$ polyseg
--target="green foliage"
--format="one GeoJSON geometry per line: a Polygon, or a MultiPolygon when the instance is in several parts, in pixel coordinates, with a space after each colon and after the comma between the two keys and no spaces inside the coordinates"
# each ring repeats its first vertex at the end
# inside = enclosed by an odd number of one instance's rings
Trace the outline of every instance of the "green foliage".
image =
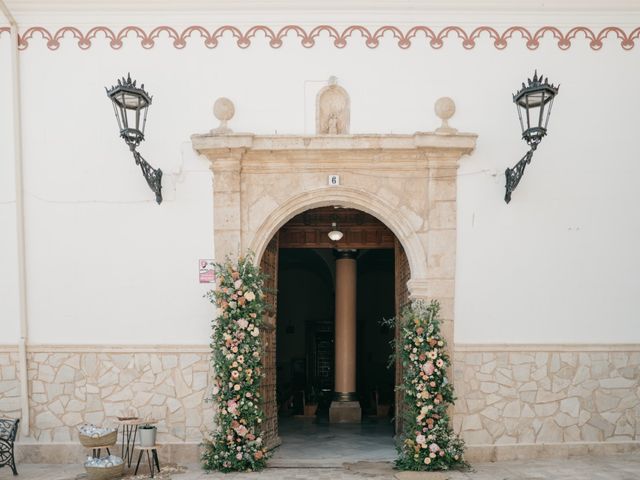
{"type": "Polygon", "coordinates": [[[398,458],[395,465],[402,470],[446,470],[467,465],[463,459],[464,442],[452,431],[447,410],[455,401],[453,388],[447,377],[447,369],[450,365],[446,342],[440,333],[439,305],[435,300],[428,304],[420,300],[403,309],[400,320],[401,335],[399,340],[397,356],[403,367],[403,380],[402,389],[404,396],[403,429],[398,446],[398,458]]]}
{"type": "Polygon", "coordinates": [[[236,263],[227,258],[224,264],[216,264],[216,288],[207,293],[208,299],[217,306],[218,316],[212,322],[212,361],[215,373],[213,395],[216,427],[205,442],[205,450],[202,457],[204,469],[226,472],[260,470],[266,466],[266,455],[261,436],[261,425],[263,418],[259,389],[262,376],[262,346],[260,334],[265,304],[263,290],[264,277],[254,264],[252,256],[240,257],[236,263]]]}

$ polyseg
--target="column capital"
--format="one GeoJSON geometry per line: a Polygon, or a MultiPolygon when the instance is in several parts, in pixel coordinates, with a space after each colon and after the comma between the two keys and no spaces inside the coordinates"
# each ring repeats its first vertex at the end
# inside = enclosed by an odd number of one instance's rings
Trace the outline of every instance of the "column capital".
{"type": "Polygon", "coordinates": [[[358,250],[354,249],[334,249],[334,255],[336,259],[336,260],[345,259],[356,259],[359,253],[358,250]]]}
{"type": "Polygon", "coordinates": [[[410,297],[413,300],[418,300],[422,299],[425,300],[429,298],[431,293],[430,290],[430,283],[428,279],[418,278],[412,278],[406,283],[409,291],[410,297]]]}

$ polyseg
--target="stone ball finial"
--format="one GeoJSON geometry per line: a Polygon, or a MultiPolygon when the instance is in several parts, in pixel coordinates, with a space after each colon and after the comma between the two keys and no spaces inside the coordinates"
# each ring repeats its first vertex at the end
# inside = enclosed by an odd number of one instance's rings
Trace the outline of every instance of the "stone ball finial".
{"type": "Polygon", "coordinates": [[[436,128],[436,133],[441,134],[452,134],[457,132],[457,129],[450,127],[448,121],[455,113],[456,109],[455,102],[449,97],[441,97],[435,102],[434,109],[436,114],[442,121],[441,125],[437,130],[436,128]]]}
{"type": "Polygon", "coordinates": [[[230,133],[233,131],[227,127],[227,122],[234,117],[235,111],[235,107],[232,101],[225,97],[220,97],[214,102],[213,110],[214,116],[221,122],[218,128],[212,130],[211,133],[216,134],[221,134],[230,133]]]}

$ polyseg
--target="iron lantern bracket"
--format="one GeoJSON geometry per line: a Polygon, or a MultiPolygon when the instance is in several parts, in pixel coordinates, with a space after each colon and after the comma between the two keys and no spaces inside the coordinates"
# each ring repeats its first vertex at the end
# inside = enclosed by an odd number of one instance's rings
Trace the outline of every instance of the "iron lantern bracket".
{"type": "Polygon", "coordinates": [[[531,162],[535,148],[535,144],[513,168],[506,168],[505,173],[506,183],[505,188],[506,190],[504,199],[507,204],[511,201],[511,194],[515,190],[524,174],[526,166],[531,162]]]}
{"type": "Polygon", "coordinates": [[[155,194],[157,203],[162,204],[162,187],[161,183],[163,173],[160,169],[156,169],[149,164],[136,149],[145,138],[144,134],[148,108],[153,99],[144,88],[144,83],[138,87],[129,73],[126,78],[119,79],[116,85],[109,89],[105,87],[106,92],[112,103],[121,137],[129,147],[134,157],[135,163],[139,166],[148,185],[155,194]]]}
{"type": "Polygon", "coordinates": [[[522,87],[513,97],[513,101],[516,105],[522,131],[522,139],[529,145],[530,149],[513,168],[506,168],[505,173],[506,184],[504,201],[508,204],[511,200],[512,194],[520,183],[526,168],[531,162],[534,153],[543,138],[547,133],[547,127],[554,99],[558,93],[559,87],[549,83],[547,78],[542,75],[538,76],[536,70],[533,77],[527,80],[527,85],[523,82],[522,87]]]}
{"type": "Polygon", "coordinates": [[[156,194],[156,203],[161,204],[162,200],[162,187],[161,182],[163,173],[161,169],[156,169],[149,164],[142,156],[141,154],[134,149],[132,151],[136,164],[139,165],[150,189],[156,194]]]}

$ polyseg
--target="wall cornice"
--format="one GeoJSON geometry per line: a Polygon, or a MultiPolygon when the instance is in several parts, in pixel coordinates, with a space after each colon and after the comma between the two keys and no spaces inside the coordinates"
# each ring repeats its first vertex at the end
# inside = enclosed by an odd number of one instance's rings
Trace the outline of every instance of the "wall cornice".
{"type": "MultiPolygon", "coordinates": [[[[178,344],[174,345],[169,344],[163,345],[148,345],[142,344],[120,345],[70,344],[33,344],[27,346],[27,352],[32,353],[209,353],[211,348],[207,345],[198,345],[192,344],[182,345],[178,344]]],[[[5,344],[0,345],[0,352],[17,352],[17,345],[5,344]]]]}
{"type": "Polygon", "coordinates": [[[336,12],[365,11],[395,12],[399,10],[430,13],[446,11],[485,12],[532,12],[541,10],[547,12],[611,12],[638,11],[640,7],[635,0],[555,0],[546,4],[537,0],[457,0],[271,0],[244,0],[240,2],[232,0],[217,0],[213,3],[209,0],[109,0],[5,0],[9,7],[17,13],[34,12],[92,12],[117,11],[154,13],[160,11],[231,12],[276,11],[321,12],[326,11],[336,12]]]}
{"type": "Polygon", "coordinates": [[[427,132],[420,132],[413,134],[369,134],[347,135],[274,135],[232,134],[219,135],[211,134],[196,134],[191,137],[194,149],[200,153],[221,152],[232,150],[238,150],[256,152],[319,152],[323,153],[332,152],[376,151],[380,150],[397,151],[413,151],[422,150],[435,153],[445,154],[450,157],[452,152],[459,156],[471,153],[475,147],[477,135],[469,133],[457,133],[449,135],[443,135],[427,132]]]}
{"type": "MultiPolygon", "coordinates": [[[[640,343],[600,343],[534,344],[517,343],[503,344],[481,344],[455,343],[453,349],[454,353],[501,352],[640,352],[640,343]]],[[[26,346],[29,353],[210,353],[210,347],[204,344],[174,345],[169,344],[163,345],[146,345],[142,344],[122,345],[94,345],[90,344],[76,345],[50,344],[36,344],[26,346]]],[[[17,345],[7,344],[0,344],[0,353],[19,351],[17,345]]]]}
{"type": "Polygon", "coordinates": [[[468,133],[440,134],[419,132],[411,135],[393,134],[326,135],[257,135],[240,133],[224,134],[196,134],[191,137],[193,148],[200,154],[207,156],[214,173],[242,170],[243,174],[288,173],[292,171],[299,173],[328,173],[337,169],[344,172],[361,170],[385,175],[389,172],[409,177],[426,176],[429,168],[457,170],[459,158],[471,154],[475,147],[477,135],[468,133]],[[345,165],[345,158],[350,159],[345,165]]]}
{"type": "MultiPolygon", "coordinates": [[[[103,26],[96,26],[82,30],[78,27],[68,26],[50,30],[43,26],[32,26],[25,29],[19,37],[19,49],[25,51],[34,41],[44,41],[49,50],[57,50],[64,40],[74,40],[81,50],[88,50],[95,41],[108,42],[110,47],[115,50],[122,48],[125,42],[138,41],[143,49],[152,49],[160,39],[163,43],[168,38],[176,49],[182,49],[199,40],[209,49],[217,48],[221,43],[227,43],[232,38],[238,48],[247,49],[254,41],[267,42],[270,47],[276,49],[287,43],[298,43],[306,49],[314,47],[318,41],[326,43],[328,35],[334,47],[341,49],[352,43],[361,43],[374,50],[384,42],[395,42],[400,49],[406,49],[414,45],[427,45],[434,49],[439,49],[449,42],[460,42],[465,49],[473,50],[479,42],[490,41],[497,50],[504,50],[510,43],[523,42],[529,50],[539,49],[542,39],[554,41],[559,50],[568,50],[575,42],[587,42],[591,50],[598,51],[607,43],[618,43],[623,50],[633,50],[640,37],[640,26],[626,29],[618,26],[608,26],[600,29],[578,26],[563,29],[550,25],[531,29],[521,26],[512,26],[500,29],[486,25],[476,27],[448,26],[439,29],[423,25],[404,27],[389,25],[374,27],[355,25],[340,27],[328,25],[319,25],[312,27],[290,24],[280,28],[257,25],[244,28],[231,25],[226,25],[211,29],[203,26],[193,25],[180,30],[173,27],[164,25],[146,29],[139,26],[128,26],[118,30],[103,26]]],[[[0,27],[0,39],[9,37],[9,27],[0,27]]]]}
{"type": "Polygon", "coordinates": [[[634,343],[629,344],[619,343],[614,343],[608,344],[604,343],[584,344],[523,344],[516,343],[504,344],[474,344],[456,343],[454,347],[455,352],[548,352],[640,352],[640,344],[634,343]]]}

